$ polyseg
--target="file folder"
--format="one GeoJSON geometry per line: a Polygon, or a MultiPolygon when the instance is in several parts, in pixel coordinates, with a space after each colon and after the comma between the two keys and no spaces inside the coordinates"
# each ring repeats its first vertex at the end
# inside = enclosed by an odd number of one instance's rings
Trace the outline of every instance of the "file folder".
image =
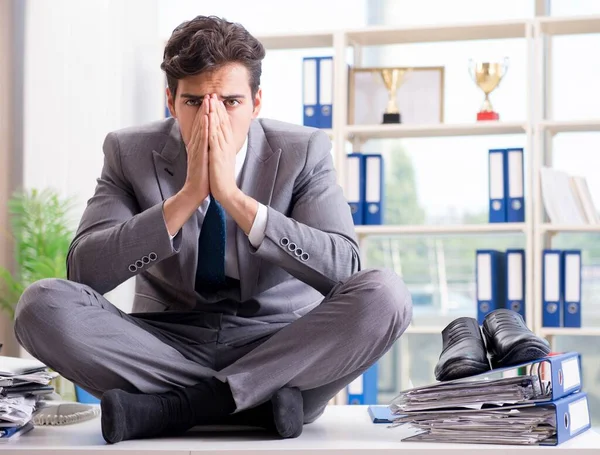
{"type": "MultiPolygon", "coordinates": [[[[538,403],[506,405],[502,407],[492,409],[497,412],[512,412],[515,419],[514,412],[521,412],[526,416],[528,411],[546,411],[547,420],[544,425],[536,426],[547,431],[548,437],[533,443],[522,442],[518,445],[557,446],[590,429],[590,419],[588,399],[586,392],[578,392],[554,401],[538,403]]],[[[454,442],[455,437],[460,437],[461,430],[470,431],[466,425],[470,423],[475,426],[479,426],[483,423],[502,425],[506,427],[506,419],[493,419],[485,415],[488,410],[471,409],[459,409],[461,410],[425,411],[418,413],[411,413],[405,418],[401,418],[399,422],[409,422],[416,419],[430,421],[435,420],[433,424],[452,425],[455,433],[430,437],[430,430],[400,439],[403,441],[447,443],[454,442]],[[462,425],[454,423],[459,418],[463,421],[462,425]]],[[[472,443],[487,443],[492,435],[484,430],[475,439],[472,435],[467,442],[472,443]]],[[[508,429],[511,436],[527,436],[533,429],[508,429]]]]}
{"type": "MultiPolygon", "coordinates": [[[[492,369],[475,375],[452,380],[434,383],[428,386],[421,386],[401,392],[406,393],[414,390],[426,388],[445,387],[452,388],[456,394],[454,386],[471,382],[481,384],[485,381],[493,381],[498,379],[533,375],[537,376],[544,384],[540,385],[540,390],[545,391],[544,395],[533,399],[525,399],[514,402],[519,404],[548,402],[557,400],[571,394],[582,390],[582,370],[580,353],[572,352],[550,355],[542,358],[505,367],[492,369]]],[[[392,403],[391,407],[392,413],[397,407],[392,403]]],[[[444,407],[442,402],[438,408],[439,409],[444,407]]]]}
{"type": "Polygon", "coordinates": [[[542,326],[547,327],[561,327],[561,279],[562,273],[561,250],[543,250],[542,279],[542,299],[543,305],[542,312],[542,326]]]}
{"type": "Polygon", "coordinates": [[[347,386],[348,404],[352,405],[356,404],[360,405],[377,404],[377,398],[378,390],[377,386],[378,378],[378,364],[376,363],[347,386]]]}
{"type": "Polygon", "coordinates": [[[505,198],[506,176],[506,149],[493,149],[489,151],[489,223],[501,223],[507,221],[507,214],[505,198]]]}
{"type": "Polygon", "coordinates": [[[504,306],[505,298],[506,281],[505,276],[505,256],[503,252],[492,250],[477,250],[476,255],[476,282],[477,304],[477,318],[479,325],[483,324],[483,320],[488,313],[504,306]]]}
{"type": "Polygon", "coordinates": [[[303,125],[311,127],[319,128],[320,107],[318,104],[318,83],[319,59],[315,57],[305,57],[303,60],[303,125]]]}
{"type": "Polygon", "coordinates": [[[525,291],[525,250],[521,249],[507,249],[506,254],[506,293],[505,308],[510,309],[518,313],[525,319],[525,291]]]}
{"type": "MultiPolygon", "coordinates": [[[[545,445],[555,445],[564,442],[589,428],[589,409],[582,384],[581,356],[576,352],[561,353],[507,367],[493,369],[476,375],[448,381],[440,382],[403,391],[390,405],[392,417],[397,423],[418,421],[444,420],[444,414],[455,420],[459,415],[464,423],[485,420],[482,412],[532,408],[543,407],[556,412],[556,419],[551,419],[547,424],[555,428],[555,434],[550,433],[548,438],[537,443],[545,445]],[[535,390],[535,394],[525,393],[523,398],[499,400],[498,395],[510,396],[509,390],[519,383],[514,380],[522,380],[521,387],[525,387],[529,390],[535,390]],[[529,389],[534,382],[539,382],[539,386],[529,389]],[[514,371],[519,378],[514,378],[514,371]],[[469,410],[469,405],[476,407],[469,410]]],[[[484,429],[481,434],[482,439],[489,435],[484,429]]],[[[409,436],[406,440],[425,440],[409,436]]],[[[433,440],[429,438],[430,442],[445,442],[441,439],[433,440]]],[[[460,435],[460,428],[455,427],[456,435],[460,435]]],[[[372,417],[376,415],[369,410],[372,417]]]]}
{"type": "Polygon", "coordinates": [[[370,405],[368,408],[368,412],[372,422],[377,424],[382,423],[393,423],[393,419],[398,417],[398,415],[394,415],[388,405],[370,405]]]}
{"type": "Polygon", "coordinates": [[[558,445],[563,443],[591,428],[589,409],[587,394],[584,392],[579,392],[560,399],[556,401],[542,404],[538,404],[538,406],[553,407],[556,412],[556,436],[541,442],[540,445],[558,445]]]}
{"type": "Polygon", "coordinates": [[[355,225],[362,225],[364,217],[364,204],[365,170],[364,161],[361,153],[352,153],[347,156],[346,189],[346,196],[350,207],[353,220],[355,225]]]}
{"type": "Polygon", "coordinates": [[[318,118],[317,122],[320,128],[332,128],[332,116],[333,94],[333,73],[334,69],[333,64],[333,57],[320,57],[319,61],[318,82],[319,80],[318,99],[318,105],[320,109],[318,113],[318,118]]]}
{"type": "Polygon", "coordinates": [[[507,196],[506,198],[507,222],[525,222],[525,216],[524,183],[524,152],[523,148],[506,149],[507,159],[507,196]]]}
{"type": "Polygon", "coordinates": [[[562,252],[562,268],[563,314],[563,327],[581,327],[581,250],[567,250],[562,252]]]}
{"type": "Polygon", "coordinates": [[[364,217],[363,221],[365,225],[379,225],[383,224],[383,211],[384,189],[384,167],[382,154],[364,154],[363,158],[365,162],[365,200],[364,217]]]}

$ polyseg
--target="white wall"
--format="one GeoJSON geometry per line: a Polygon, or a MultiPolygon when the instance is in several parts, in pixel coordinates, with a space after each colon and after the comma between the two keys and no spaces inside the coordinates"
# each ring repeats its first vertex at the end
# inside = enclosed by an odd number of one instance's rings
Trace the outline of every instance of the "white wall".
{"type": "MultiPolygon", "coordinates": [[[[162,59],[162,44],[158,38],[158,10],[156,0],[99,0],[94,1],[62,0],[58,1],[28,0],[26,11],[26,22],[24,134],[24,183],[26,187],[54,187],[63,194],[77,197],[78,205],[74,215],[77,223],[88,199],[93,193],[103,162],[102,144],[107,133],[112,130],[157,119],[163,115],[162,76],[159,66],[162,59]]],[[[131,281],[112,294],[112,301],[126,308],[131,296],[131,281]]]]}

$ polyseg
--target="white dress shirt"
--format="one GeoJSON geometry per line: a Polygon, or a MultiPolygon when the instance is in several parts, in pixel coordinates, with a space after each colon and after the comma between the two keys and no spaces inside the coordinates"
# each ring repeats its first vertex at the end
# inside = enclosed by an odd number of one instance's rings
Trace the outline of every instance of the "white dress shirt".
{"type": "MultiPolygon", "coordinates": [[[[239,273],[237,257],[236,234],[236,223],[227,212],[225,212],[226,222],[226,240],[225,263],[225,275],[235,279],[239,279],[239,273]]],[[[258,211],[248,236],[249,241],[255,248],[259,247],[264,239],[268,215],[268,210],[263,204],[258,203],[258,211]]],[[[235,176],[238,187],[241,185],[241,172],[243,169],[247,153],[247,148],[248,138],[236,156],[235,176]]],[[[200,228],[210,202],[210,195],[203,202],[198,209],[199,214],[200,228]]],[[[171,242],[176,235],[170,236],[171,242]]]]}

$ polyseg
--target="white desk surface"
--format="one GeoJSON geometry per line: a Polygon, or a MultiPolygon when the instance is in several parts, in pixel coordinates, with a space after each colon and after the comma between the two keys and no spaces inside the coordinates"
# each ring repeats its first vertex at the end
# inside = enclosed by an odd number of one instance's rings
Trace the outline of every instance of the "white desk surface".
{"type": "Polygon", "coordinates": [[[453,455],[475,454],[482,450],[488,455],[503,455],[515,450],[552,451],[551,453],[570,454],[586,453],[600,455],[600,434],[593,430],[589,430],[577,437],[557,447],[438,444],[401,442],[402,437],[411,432],[401,427],[389,428],[387,424],[374,424],[370,421],[366,406],[328,406],[324,415],[312,424],[305,426],[302,435],[296,439],[281,440],[269,439],[266,433],[249,429],[241,431],[213,433],[199,432],[188,433],[184,437],[130,441],[126,441],[113,445],[107,445],[101,436],[100,417],[79,424],[53,427],[39,426],[15,441],[0,444],[0,453],[5,454],[49,455],[99,454],[110,451],[134,455],[203,455],[211,453],[222,455],[261,455],[267,453],[297,455],[308,453],[319,455],[371,455],[376,453],[411,455],[415,454],[422,455],[436,454],[453,455]]]}

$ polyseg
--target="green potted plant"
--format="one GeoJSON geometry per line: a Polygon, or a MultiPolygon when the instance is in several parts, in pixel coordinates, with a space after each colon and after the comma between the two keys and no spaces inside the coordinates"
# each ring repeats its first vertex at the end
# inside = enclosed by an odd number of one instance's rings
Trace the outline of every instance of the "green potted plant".
{"type": "MultiPolygon", "coordinates": [[[[40,190],[32,189],[14,193],[8,203],[11,231],[10,236],[14,243],[16,266],[14,274],[0,266],[0,310],[4,311],[14,318],[15,307],[24,290],[32,283],[45,278],[66,278],[66,258],[69,246],[74,236],[69,215],[75,201],[71,198],[62,198],[55,190],[49,189],[40,190]]],[[[61,377],[55,384],[56,390],[66,399],[75,399],[73,385],[61,377]]]]}

